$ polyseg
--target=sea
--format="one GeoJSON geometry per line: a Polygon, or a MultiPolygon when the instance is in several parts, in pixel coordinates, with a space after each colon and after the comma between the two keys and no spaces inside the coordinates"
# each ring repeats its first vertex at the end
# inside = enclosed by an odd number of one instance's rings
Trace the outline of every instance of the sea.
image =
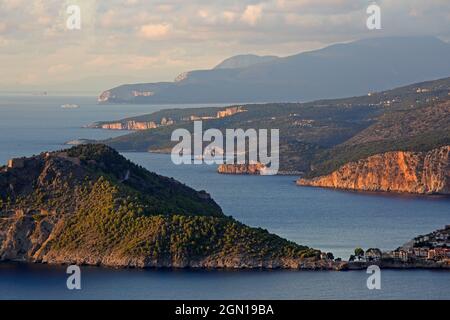
{"type": "MultiPolygon", "coordinates": [[[[174,165],[169,155],[146,153],[123,153],[124,156],[154,172],[177,179],[198,190],[207,190],[222,208],[225,213],[250,226],[261,227],[295,242],[333,253],[335,257],[347,259],[356,247],[368,248],[375,247],[385,250],[395,249],[418,235],[427,233],[450,224],[450,197],[353,192],[295,186],[296,176],[238,176],[217,174],[216,167],[205,165],[174,165]]],[[[369,274],[364,271],[337,272],[333,271],[233,270],[122,269],[118,270],[98,267],[81,267],[82,290],[68,290],[66,284],[67,276],[65,267],[34,264],[0,263],[0,299],[382,299],[450,299],[450,272],[435,270],[381,270],[381,290],[369,290],[367,284],[369,274]]],[[[6,163],[9,158],[38,154],[42,152],[67,148],[66,142],[77,139],[102,139],[122,135],[128,132],[84,128],[90,123],[103,120],[114,120],[148,113],[167,108],[180,108],[218,106],[224,105],[193,104],[177,105],[97,105],[95,96],[44,96],[0,94],[0,163],[6,163]],[[60,108],[65,104],[76,104],[80,108],[60,108]]]]}

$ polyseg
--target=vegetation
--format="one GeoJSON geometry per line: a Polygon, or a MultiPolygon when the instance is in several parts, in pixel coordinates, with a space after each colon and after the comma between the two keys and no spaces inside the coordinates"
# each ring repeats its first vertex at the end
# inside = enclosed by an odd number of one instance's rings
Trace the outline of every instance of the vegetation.
{"type": "Polygon", "coordinates": [[[357,260],[361,260],[364,256],[364,254],[365,254],[363,249],[359,247],[354,250],[354,255],[359,259],[357,260]]]}
{"type": "Polygon", "coordinates": [[[5,178],[5,184],[13,181],[15,190],[19,190],[20,185],[29,183],[35,187],[31,190],[25,189],[13,194],[13,200],[7,204],[4,200],[0,211],[20,209],[33,213],[33,219],[38,223],[44,219],[60,217],[61,224],[48,244],[48,249],[58,252],[88,252],[99,256],[107,254],[128,257],[144,257],[158,261],[195,261],[211,258],[242,257],[260,259],[319,257],[320,251],[290,242],[259,228],[250,228],[223,214],[219,206],[204,192],[198,192],[174,180],[154,174],[132,163],[107,146],[101,145],[85,145],[75,147],[67,151],[51,153],[49,157],[43,155],[28,159],[27,167],[33,168],[32,172],[15,171],[0,174],[0,178],[5,178]],[[74,165],[70,160],[74,158],[80,159],[82,165],[74,165]],[[38,214],[43,211],[50,214],[38,214]]]}

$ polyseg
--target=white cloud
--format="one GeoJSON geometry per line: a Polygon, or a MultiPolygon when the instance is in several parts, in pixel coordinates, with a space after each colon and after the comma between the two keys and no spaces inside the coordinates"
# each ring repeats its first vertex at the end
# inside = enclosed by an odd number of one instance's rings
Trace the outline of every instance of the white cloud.
{"type": "Polygon", "coordinates": [[[232,23],[236,20],[237,14],[235,12],[231,11],[224,11],[223,13],[223,17],[226,22],[228,23],[232,23]]]}
{"type": "Polygon", "coordinates": [[[66,64],[55,64],[57,65],[53,65],[48,68],[48,73],[52,75],[56,75],[65,74],[71,71],[74,68],[70,65],[66,64]]]}
{"type": "Polygon", "coordinates": [[[165,38],[170,34],[171,30],[171,25],[167,24],[147,24],[140,27],[139,32],[140,36],[141,36],[147,39],[161,39],[165,38]]]}
{"type": "MultiPolygon", "coordinates": [[[[213,66],[222,59],[239,53],[273,54],[281,56],[318,48],[333,43],[368,37],[373,35],[365,26],[367,1],[343,0],[189,0],[107,0],[0,0],[0,62],[3,76],[0,83],[55,79],[65,71],[68,76],[80,78],[86,75],[94,75],[99,71],[106,73],[112,69],[118,75],[137,75],[148,77],[149,81],[170,79],[184,71],[213,66]],[[76,2],[82,7],[82,31],[68,32],[65,28],[65,5],[76,2]],[[77,72],[69,71],[64,65],[74,65],[77,72]]],[[[375,0],[382,8],[383,29],[376,36],[429,34],[450,40],[450,0],[430,0],[424,5],[422,0],[375,0]]]]}
{"type": "Polygon", "coordinates": [[[252,26],[255,26],[261,18],[263,12],[263,8],[261,4],[257,5],[248,5],[242,15],[241,19],[246,23],[252,26]]]}

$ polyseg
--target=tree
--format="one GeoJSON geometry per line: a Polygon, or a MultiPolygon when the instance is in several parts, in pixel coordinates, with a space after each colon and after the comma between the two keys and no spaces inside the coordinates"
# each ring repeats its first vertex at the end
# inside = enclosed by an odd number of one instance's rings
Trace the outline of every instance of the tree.
{"type": "Polygon", "coordinates": [[[359,259],[357,260],[361,260],[364,256],[364,250],[361,248],[359,247],[354,250],[355,256],[359,259]]]}
{"type": "Polygon", "coordinates": [[[329,252],[325,255],[327,255],[327,259],[332,260],[334,260],[334,256],[333,253],[329,252]]]}

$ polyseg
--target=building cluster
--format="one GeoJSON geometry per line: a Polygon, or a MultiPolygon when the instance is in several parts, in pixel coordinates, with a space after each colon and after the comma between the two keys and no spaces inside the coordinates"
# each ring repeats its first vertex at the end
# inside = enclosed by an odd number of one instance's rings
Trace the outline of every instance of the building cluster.
{"type": "Polygon", "coordinates": [[[417,237],[396,250],[383,252],[377,248],[370,248],[364,252],[361,248],[358,254],[355,249],[355,255],[350,256],[350,261],[377,262],[377,261],[386,262],[413,263],[422,264],[428,264],[433,263],[450,265],[450,225],[448,225],[443,229],[438,230],[426,235],[422,235],[417,237]]]}
{"type": "Polygon", "coordinates": [[[450,225],[447,225],[444,229],[438,230],[426,235],[422,235],[417,237],[411,242],[393,251],[383,254],[383,258],[386,255],[391,258],[405,262],[424,261],[430,261],[450,263],[450,225]]]}

